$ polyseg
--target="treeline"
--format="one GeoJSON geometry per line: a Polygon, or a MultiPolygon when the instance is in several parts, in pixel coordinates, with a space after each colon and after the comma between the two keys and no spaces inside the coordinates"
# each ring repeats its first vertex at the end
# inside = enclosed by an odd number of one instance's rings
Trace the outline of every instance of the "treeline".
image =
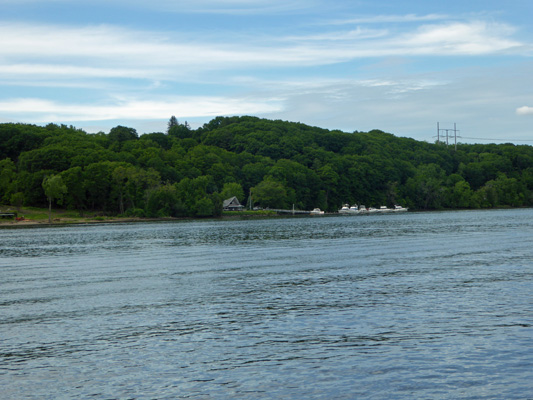
{"type": "Polygon", "coordinates": [[[328,130],[297,123],[261,119],[254,117],[218,117],[196,130],[172,117],[167,132],[138,135],[134,128],[117,126],[108,133],[89,134],[72,126],[50,124],[44,127],[24,124],[0,124],[0,204],[44,206],[50,203],[83,213],[96,210],[106,214],[155,217],[170,216],[219,216],[222,212],[222,200],[236,195],[242,204],[273,208],[322,209],[334,212],[345,203],[373,206],[400,204],[413,209],[516,207],[533,205],[533,147],[508,144],[458,144],[456,152],[453,147],[396,137],[378,130],[348,133],[328,130]]]}

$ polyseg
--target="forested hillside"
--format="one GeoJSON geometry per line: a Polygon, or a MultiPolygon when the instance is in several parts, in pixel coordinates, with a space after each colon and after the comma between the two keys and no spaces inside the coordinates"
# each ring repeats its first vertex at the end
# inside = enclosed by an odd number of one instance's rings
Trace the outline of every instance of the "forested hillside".
{"type": "Polygon", "coordinates": [[[216,216],[222,213],[222,200],[235,195],[244,204],[249,204],[249,193],[254,205],[262,207],[310,209],[317,207],[333,212],[345,203],[375,206],[400,204],[415,209],[514,207],[533,205],[533,147],[508,144],[466,145],[450,146],[421,142],[378,131],[348,133],[317,128],[298,123],[260,119],[255,117],[217,117],[196,131],[172,117],[167,132],[138,135],[134,128],[117,126],[108,133],[90,134],[70,126],[50,124],[44,127],[22,124],[0,124],[0,204],[44,206],[51,200],[57,205],[83,213],[96,210],[105,214],[145,216],[216,216]]]}

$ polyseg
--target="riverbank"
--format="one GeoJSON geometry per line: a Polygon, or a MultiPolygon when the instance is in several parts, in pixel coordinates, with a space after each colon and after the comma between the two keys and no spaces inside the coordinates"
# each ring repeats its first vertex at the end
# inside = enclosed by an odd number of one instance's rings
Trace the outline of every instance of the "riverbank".
{"type": "MultiPolygon", "coordinates": [[[[78,212],[66,210],[52,210],[51,217],[51,222],[49,222],[48,210],[40,208],[22,208],[19,210],[5,206],[0,208],[0,211],[6,213],[14,213],[17,217],[11,218],[0,219],[0,228],[5,227],[25,227],[85,224],[114,223],[149,222],[164,221],[180,221],[192,219],[189,217],[182,217],[178,218],[172,217],[150,218],[113,216],[103,216],[98,213],[88,213],[82,217],[78,212]]],[[[228,219],[239,218],[256,218],[278,216],[275,212],[263,210],[261,211],[236,211],[224,212],[220,218],[228,219]]]]}

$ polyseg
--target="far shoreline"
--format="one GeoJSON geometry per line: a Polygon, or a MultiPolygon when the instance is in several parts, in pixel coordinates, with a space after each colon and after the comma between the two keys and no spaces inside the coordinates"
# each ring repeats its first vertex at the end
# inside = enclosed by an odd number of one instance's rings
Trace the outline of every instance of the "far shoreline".
{"type": "MultiPolygon", "coordinates": [[[[0,229],[5,228],[25,228],[48,227],[71,226],[106,224],[135,223],[170,222],[216,220],[249,219],[254,219],[280,217],[277,213],[269,212],[252,213],[246,212],[236,212],[226,213],[217,217],[158,217],[154,218],[136,217],[124,217],[112,216],[104,217],[100,216],[94,217],[69,217],[61,216],[62,211],[52,213],[52,222],[48,222],[48,217],[42,218],[23,217],[23,219],[0,219],[0,229]]],[[[25,212],[20,210],[19,215],[27,214],[31,214],[32,211],[25,212]]]]}
{"type": "MultiPolygon", "coordinates": [[[[241,211],[227,212],[220,216],[202,217],[158,217],[154,218],[138,217],[101,216],[91,217],[69,217],[61,216],[64,210],[53,213],[52,222],[48,222],[48,217],[35,219],[29,218],[24,218],[19,220],[13,219],[0,219],[0,229],[16,229],[44,227],[58,227],[109,224],[132,223],[176,222],[193,221],[223,220],[279,218],[309,217],[314,218],[318,218],[330,216],[343,216],[336,212],[326,213],[320,216],[310,215],[303,215],[281,214],[273,212],[243,212],[241,211]]],[[[521,209],[530,207],[498,207],[496,208],[459,209],[423,210],[410,211],[410,213],[433,212],[460,211],[482,211],[508,209],[521,209]]],[[[365,216],[350,216],[358,218],[365,216]]]]}

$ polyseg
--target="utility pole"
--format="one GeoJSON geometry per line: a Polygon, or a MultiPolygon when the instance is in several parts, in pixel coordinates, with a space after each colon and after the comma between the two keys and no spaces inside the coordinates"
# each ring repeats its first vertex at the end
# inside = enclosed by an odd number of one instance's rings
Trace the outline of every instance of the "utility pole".
{"type": "Polygon", "coordinates": [[[455,145],[455,152],[457,149],[457,134],[456,123],[454,123],[454,129],[455,145]]]}

